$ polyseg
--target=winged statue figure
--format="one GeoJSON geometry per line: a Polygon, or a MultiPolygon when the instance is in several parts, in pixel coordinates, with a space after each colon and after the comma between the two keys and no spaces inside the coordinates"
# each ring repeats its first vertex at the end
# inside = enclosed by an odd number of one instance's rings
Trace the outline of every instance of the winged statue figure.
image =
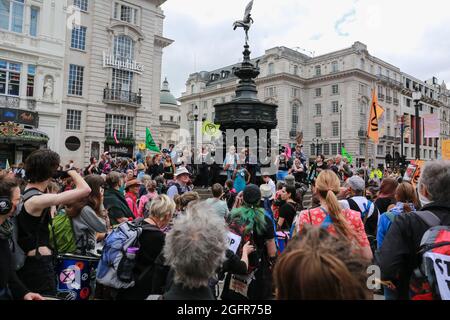
{"type": "Polygon", "coordinates": [[[254,22],[254,21],[251,17],[251,12],[253,5],[253,0],[251,0],[247,6],[245,10],[244,16],[243,20],[239,20],[233,23],[233,30],[235,30],[242,27],[245,31],[246,37],[246,43],[248,43],[248,32],[251,26],[254,22]]]}

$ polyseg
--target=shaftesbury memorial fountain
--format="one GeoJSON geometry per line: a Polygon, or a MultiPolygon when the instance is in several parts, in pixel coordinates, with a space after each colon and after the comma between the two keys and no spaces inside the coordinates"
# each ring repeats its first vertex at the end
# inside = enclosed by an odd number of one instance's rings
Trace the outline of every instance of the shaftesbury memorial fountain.
{"type": "Polygon", "coordinates": [[[229,102],[215,105],[215,123],[220,125],[221,131],[223,132],[224,148],[233,145],[237,146],[239,150],[244,147],[249,148],[251,157],[253,161],[257,161],[262,170],[274,175],[274,172],[268,168],[273,162],[274,155],[278,150],[278,136],[277,131],[273,130],[277,127],[277,105],[265,103],[258,100],[255,79],[261,73],[257,62],[255,66],[251,61],[248,40],[248,33],[251,26],[254,21],[251,17],[252,1],[247,5],[243,19],[234,23],[234,29],[242,27],[245,32],[245,42],[243,54],[243,61],[239,67],[234,68],[234,75],[240,79],[239,83],[235,92],[235,97],[229,102]]]}

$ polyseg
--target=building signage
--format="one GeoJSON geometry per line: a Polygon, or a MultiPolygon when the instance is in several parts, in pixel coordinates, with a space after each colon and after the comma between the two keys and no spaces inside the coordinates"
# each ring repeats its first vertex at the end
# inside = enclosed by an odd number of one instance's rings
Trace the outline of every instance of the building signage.
{"type": "Polygon", "coordinates": [[[111,145],[105,144],[105,151],[109,151],[110,153],[115,154],[121,156],[132,156],[133,152],[133,146],[116,145],[111,145]]]}
{"type": "Polygon", "coordinates": [[[118,58],[114,55],[103,52],[103,67],[105,68],[110,67],[122,70],[125,70],[141,74],[142,73],[144,72],[144,65],[141,64],[134,60],[130,60],[130,59],[123,60],[118,58]]]}
{"type": "Polygon", "coordinates": [[[36,127],[38,127],[39,121],[38,113],[25,110],[5,108],[1,108],[0,111],[0,122],[12,122],[25,125],[36,127]]]}

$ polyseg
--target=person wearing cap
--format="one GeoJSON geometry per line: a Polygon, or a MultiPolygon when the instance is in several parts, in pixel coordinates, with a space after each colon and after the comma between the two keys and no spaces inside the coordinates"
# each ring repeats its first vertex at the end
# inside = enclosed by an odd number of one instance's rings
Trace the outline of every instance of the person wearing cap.
{"type": "Polygon", "coordinates": [[[358,212],[361,214],[361,218],[364,224],[365,230],[367,235],[373,251],[375,250],[377,245],[376,241],[377,227],[378,227],[379,211],[375,204],[364,196],[365,186],[365,181],[361,177],[357,176],[353,176],[346,180],[347,193],[351,195],[345,200],[341,200],[340,204],[343,209],[350,209],[358,212]]]}
{"type": "Polygon", "coordinates": [[[191,191],[191,187],[189,186],[191,174],[190,173],[185,167],[178,167],[174,175],[175,179],[175,182],[171,185],[167,191],[167,196],[168,194],[169,198],[174,199],[175,195],[181,195],[186,192],[191,191]]]}
{"type": "Polygon", "coordinates": [[[132,212],[134,217],[136,218],[143,217],[139,213],[137,202],[139,191],[141,184],[140,180],[134,179],[132,180],[127,181],[125,189],[126,192],[125,197],[128,206],[132,212]]]}
{"type": "Polygon", "coordinates": [[[261,199],[261,205],[267,213],[268,213],[273,217],[272,205],[272,201],[274,193],[273,192],[271,188],[268,184],[262,184],[261,186],[260,184],[260,189],[262,198],[261,199]]]}
{"type": "MultiPolygon", "coordinates": [[[[225,279],[224,287],[221,298],[224,300],[247,299],[252,300],[264,300],[272,298],[272,285],[271,268],[276,258],[277,252],[275,241],[275,231],[272,219],[264,214],[264,209],[260,205],[262,195],[259,187],[253,184],[248,184],[240,196],[242,199],[242,205],[238,208],[233,209],[227,220],[230,230],[242,229],[240,249],[248,241],[253,244],[256,250],[249,255],[249,274],[244,278],[250,277],[250,281],[242,281],[242,277],[236,277],[228,273],[225,279]],[[238,290],[243,287],[247,290],[238,290]],[[245,296],[242,291],[246,292],[245,296]]],[[[237,254],[242,254],[242,250],[238,249],[237,254]]]]}
{"type": "Polygon", "coordinates": [[[263,173],[262,179],[263,177],[264,184],[266,184],[270,187],[272,195],[271,198],[272,200],[276,192],[276,186],[274,182],[271,178],[267,173],[263,173]]]}

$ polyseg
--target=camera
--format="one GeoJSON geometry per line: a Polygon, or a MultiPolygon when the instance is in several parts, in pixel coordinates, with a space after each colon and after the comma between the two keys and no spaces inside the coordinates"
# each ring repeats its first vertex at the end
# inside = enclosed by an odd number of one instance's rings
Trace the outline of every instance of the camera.
{"type": "Polygon", "coordinates": [[[53,179],[64,179],[69,177],[68,173],[66,172],[68,171],[62,171],[58,170],[58,172],[57,170],[53,176],[53,179]]]}

